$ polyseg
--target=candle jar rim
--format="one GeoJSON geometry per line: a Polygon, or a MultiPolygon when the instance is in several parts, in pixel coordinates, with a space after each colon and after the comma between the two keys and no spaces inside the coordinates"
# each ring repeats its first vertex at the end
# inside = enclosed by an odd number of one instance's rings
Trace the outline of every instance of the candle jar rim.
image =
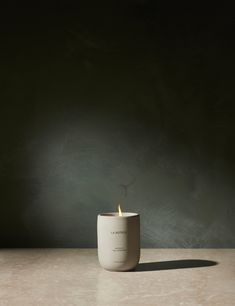
{"type": "Polygon", "coordinates": [[[140,216],[139,215],[138,213],[127,212],[123,212],[121,216],[120,217],[118,212],[111,212],[109,213],[102,213],[98,214],[98,216],[103,217],[113,217],[118,218],[116,217],[121,218],[128,218],[140,216]]]}

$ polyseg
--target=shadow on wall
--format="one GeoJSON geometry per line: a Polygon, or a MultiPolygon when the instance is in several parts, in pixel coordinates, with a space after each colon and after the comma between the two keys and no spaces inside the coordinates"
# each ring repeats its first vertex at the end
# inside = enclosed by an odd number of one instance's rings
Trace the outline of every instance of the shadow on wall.
{"type": "Polygon", "coordinates": [[[0,217],[0,247],[6,248],[13,247],[36,247],[40,245],[47,246],[51,245],[47,233],[43,229],[43,224],[40,224],[40,220],[32,214],[30,222],[26,222],[27,211],[34,201],[34,197],[39,193],[38,181],[34,179],[13,178],[11,179],[0,180],[1,198],[2,201],[0,217]]]}
{"type": "Polygon", "coordinates": [[[209,260],[193,259],[185,259],[183,260],[164,261],[160,262],[152,262],[140,263],[134,271],[135,272],[157,271],[164,270],[180,269],[191,268],[196,268],[212,266],[219,264],[217,262],[209,260]]]}

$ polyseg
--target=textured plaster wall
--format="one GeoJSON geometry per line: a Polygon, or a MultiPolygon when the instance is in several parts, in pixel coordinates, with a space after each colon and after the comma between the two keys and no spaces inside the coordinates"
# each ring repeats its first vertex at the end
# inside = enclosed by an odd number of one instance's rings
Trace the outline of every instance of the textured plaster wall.
{"type": "Polygon", "coordinates": [[[232,41],[233,21],[228,11],[219,10],[209,14],[198,11],[184,13],[180,10],[174,13],[149,1],[103,2],[99,4],[85,1],[67,7],[50,5],[21,8],[6,7],[1,20],[0,121],[0,247],[96,247],[96,217],[98,213],[116,210],[119,201],[125,211],[135,211],[141,214],[142,247],[235,247],[235,190],[234,97],[234,47],[232,41]]]}

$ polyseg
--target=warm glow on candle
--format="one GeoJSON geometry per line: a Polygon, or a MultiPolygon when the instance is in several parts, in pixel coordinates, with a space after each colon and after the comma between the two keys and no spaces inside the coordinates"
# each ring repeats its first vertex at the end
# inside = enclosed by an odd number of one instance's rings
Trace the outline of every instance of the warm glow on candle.
{"type": "Polygon", "coordinates": [[[122,216],[122,213],[121,208],[119,203],[118,208],[119,216],[122,216]]]}

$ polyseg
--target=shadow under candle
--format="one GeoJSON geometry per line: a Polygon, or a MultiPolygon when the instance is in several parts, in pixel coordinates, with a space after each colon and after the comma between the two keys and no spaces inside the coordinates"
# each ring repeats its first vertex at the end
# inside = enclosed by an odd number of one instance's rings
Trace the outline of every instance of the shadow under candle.
{"type": "Polygon", "coordinates": [[[164,270],[179,269],[192,268],[196,268],[212,266],[219,264],[217,262],[209,260],[193,259],[183,259],[181,260],[162,261],[158,262],[150,262],[142,263],[138,264],[138,265],[133,272],[157,271],[164,270]]]}

